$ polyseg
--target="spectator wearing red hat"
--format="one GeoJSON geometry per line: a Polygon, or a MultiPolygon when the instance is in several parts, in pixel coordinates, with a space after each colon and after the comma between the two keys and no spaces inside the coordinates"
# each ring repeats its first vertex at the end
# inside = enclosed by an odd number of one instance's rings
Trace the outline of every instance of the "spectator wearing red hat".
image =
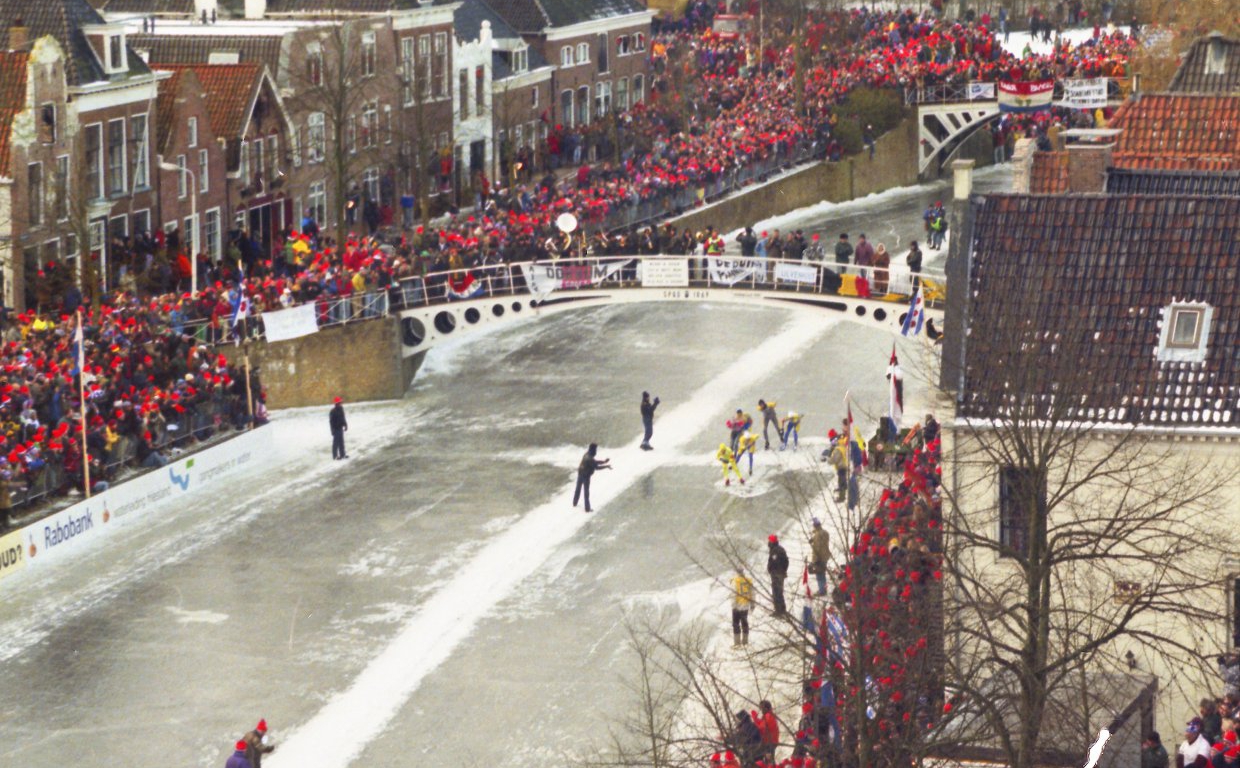
{"type": "Polygon", "coordinates": [[[771,579],[774,615],[782,616],[787,614],[784,593],[784,584],[787,577],[789,566],[789,559],[786,551],[779,542],[778,537],[773,533],[768,539],[768,560],[767,569],[771,579]]]}
{"type": "Polygon", "coordinates": [[[329,424],[332,436],[332,456],[333,460],[349,458],[345,450],[344,433],[349,429],[342,403],[342,398],[338,396],[334,398],[334,405],[329,415],[329,424]]]}
{"type": "Polygon", "coordinates": [[[246,757],[249,761],[252,768],[261,768],[262,755],[271,753],[276,747],[269,742],[267,734],[267,724],[265,719],[260,719],[255,728],[244,736],[246,747],[246,757]]]}
{"type": "Polygon", "coordinates": [[[238,740],[235,745],[235,751],[226,762],[225,768],[254,768],[246,756],[247,744],[245,740],[238,740]]]}

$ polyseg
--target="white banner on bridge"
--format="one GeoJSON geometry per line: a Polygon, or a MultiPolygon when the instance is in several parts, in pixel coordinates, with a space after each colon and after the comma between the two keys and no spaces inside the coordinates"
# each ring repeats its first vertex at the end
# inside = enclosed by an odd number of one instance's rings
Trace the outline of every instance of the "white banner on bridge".
{"type": "Polygon", "coordinates": [[[991,100],[996,98],[995,93],[995,86],[994,82],[970,82],[968,85],[967,95],[969,100],[991,100]]]}
{"type": "Polygon", "coordinates": [[[544,298],[556,290],[589,287],[597,285],[615,275],[622,268],[630,264],[632,258],[609,262],[594,262],[577,265],[567,265],[552,263],[531,263],[522,265],[528,287],[531,293],[540,299],[544,298]]]}
{"type": "Polygon", "coordinates": [[[262,316],[265,332],[265,337],[268,342],[281,341],[300,337],[316,333],[318,329],[316,314],[316,304],[309,303],[289,309],[276,311],[264,312],[262,316]]]}
{"type": "Polygon", "coordinates": [[[1065,79],[1060,81],[1064,92],[1064,98],[1056,104],[1061,107],[1077,109],[1095,109],[1107,106],[1108,82],[1106,78],[1090,78],[1086,79],[1065,79]]]}
{"type": "Polygon", "coordinates": [[[667,288],[672,287],[689,287],[689,273],[688,260],[683,258],[646,258],[639,264],[640,276],[643,287],[667,288]]]}
{"type": "Polygon", "coordinates": [[[774,276],[777,281],[804,283],[814,285],[818,280],[818,270],[815,266],[778,262],[775,267],[774,276]]]}
{"type": "Polygon", "coordinates": [[[711,282],[718,284],[730,286],[747,279],[757,276],[765,276],[765,264],[764,260],[746,259],[737,259],[709,256],[707,259],[711,282]]]}

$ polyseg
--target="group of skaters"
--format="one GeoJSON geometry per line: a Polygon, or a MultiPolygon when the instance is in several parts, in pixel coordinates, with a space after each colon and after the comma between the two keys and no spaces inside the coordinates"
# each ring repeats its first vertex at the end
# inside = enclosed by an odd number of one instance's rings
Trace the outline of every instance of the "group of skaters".
{"type": "Polygon", "coordinates": [[[261,763],[263,756],[274,751],[275,747],[270,741],[267,733],[268,729],[265,719],[260,719],[255,728],[247,733],[235,743],[233,753],[226,761],[225,768],[261,768],[261,763]]]}
{"type": "MultiPolygon", "coordinates": [[[[741,408],[737,408],[734,416],[726,421],[725,426],[729,431],[729,442],[721,442],[714,458],[720,462],[725,486],[730,486],[732,476],[736,477],[742,486],[746,483],[738,465],[747,459],[748,477],[752,477],[754,457],[757,450],[758,436],[754,431],[754,418],[741,408]]],[[[799,447],[799,429],[802,416],[794,411],[789,411],[781,419],[776,413],[776,402],[759,399],[757,407],[763,418],[763,450],[771,450],[770,429],[774,425],[780,452],[786,450],[790,440],[794,450],[799,447]]]]}

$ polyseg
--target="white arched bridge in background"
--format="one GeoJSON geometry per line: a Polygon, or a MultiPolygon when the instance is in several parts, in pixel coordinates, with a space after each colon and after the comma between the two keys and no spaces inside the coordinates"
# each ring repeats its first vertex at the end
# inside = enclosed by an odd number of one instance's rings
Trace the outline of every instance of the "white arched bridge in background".
{"type": "Polygon", "coordinates": [[[842,319],[899,334],[909,311],[914,290],[919,285],[928,326],[941,328],[947,286],[942,273],[926,272],[911,274],[907,268],[867,269],[866,280],[858,275],[860,267],[850,266],[847,274],[839,275],[832,264],[749,257],[609,256],[489,266],[433,274],[401,281],[389,311],[399,317],[403,356],[422,354],[444,340],[533,315],[538,316],[591,306],[638,302],[673,303],[688,301],[725,302],[835,313],[842,319]],[[888,286],[881,296],[875,294],[875,285],[885,280],[888,286]]]}

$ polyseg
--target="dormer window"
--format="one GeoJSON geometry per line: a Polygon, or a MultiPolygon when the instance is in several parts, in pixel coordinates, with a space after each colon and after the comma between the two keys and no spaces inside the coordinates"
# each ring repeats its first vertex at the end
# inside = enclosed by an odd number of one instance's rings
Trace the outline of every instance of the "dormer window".
{"type": "Polygon", "coordinates": [[[523,47],[512,52],[512,69],[514,73],[521,73],[527,71],[528,67],[528,47],[523,47]]]}
{"type": "Polygon", "coordinates": [[[1208,44],[1205,59],[1204,73],[1207,75],[1215,75],[1222,76],[1226,74],[1226,69],[1227,51],[1222,39],[1211,39],[1208,44]]]}
{"type": "Polygon", "coordinates": [[[106,48],[107,54],[105,64],[105,68],[108,73],[125,72],[128,68],[125,55],[124,36],[121,34],[109,34],[106,38],[106,48]]]}
{"type": "Polygon", "coordinates": [[[1209,304],[1192,302],[1175,302],[1162,310],[1160,338],[1156,356],[1160,362],[1204,362],[1207,355],[1209,338],[1213,313],[1213,309],[1209,304]]]}

